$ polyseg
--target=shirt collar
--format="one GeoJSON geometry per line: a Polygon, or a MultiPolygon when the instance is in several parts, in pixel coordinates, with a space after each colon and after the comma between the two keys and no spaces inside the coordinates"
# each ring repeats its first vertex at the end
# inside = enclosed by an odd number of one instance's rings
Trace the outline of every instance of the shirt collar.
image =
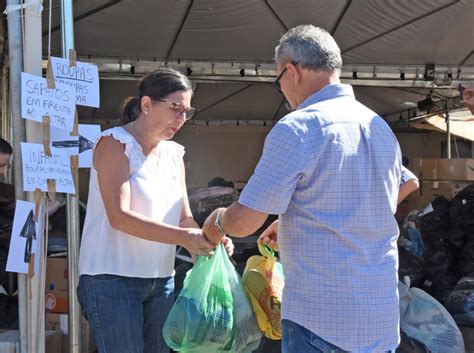
{"type": "Polygon", "coordinates": [[[326,86],[317,92],[311,95],[307,98],[298,106],[297,110],[303,109],[313,104],[323,101],[340,97],[345,96],[353,97],[354,99],[354,94],[352,86],[345,84],[332,84],[326,86]]]}

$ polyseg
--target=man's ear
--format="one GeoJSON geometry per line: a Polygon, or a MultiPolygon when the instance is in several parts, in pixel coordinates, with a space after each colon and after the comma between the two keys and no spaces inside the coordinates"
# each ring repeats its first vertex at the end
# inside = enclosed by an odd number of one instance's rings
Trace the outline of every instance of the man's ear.
{"type": "Polygon", "coordinates": [[[298,66],[300,65],[294,65],[290,63],[287,64],[287,69],[295,86],[299,84],[302,78],[301,75],[302,73],[298,66]]]}

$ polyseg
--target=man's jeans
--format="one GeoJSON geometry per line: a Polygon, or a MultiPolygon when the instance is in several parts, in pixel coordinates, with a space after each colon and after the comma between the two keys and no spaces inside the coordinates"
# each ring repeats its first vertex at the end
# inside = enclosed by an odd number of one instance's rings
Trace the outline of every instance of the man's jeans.
{"type": "Polygon", "coordinates": [[[289,320],[282,320],[282,328],[283,332],[282,345],[282,353],[347,353],[347,351],[337,347],[324,340],[312,332],[297,324],[289,320]]]}
{"type": "Polygon", "coordinates": [[[169,349],[164,342],[162,335],[162,328],[174,301],[174,281],[173,277],[149,279],[143,278],[132,278],[113,275],[81,275],[77,290],[79,302],[82,308],[84,315],[88,321],[98,349],[100,353],[169,353],[169,349]]]}

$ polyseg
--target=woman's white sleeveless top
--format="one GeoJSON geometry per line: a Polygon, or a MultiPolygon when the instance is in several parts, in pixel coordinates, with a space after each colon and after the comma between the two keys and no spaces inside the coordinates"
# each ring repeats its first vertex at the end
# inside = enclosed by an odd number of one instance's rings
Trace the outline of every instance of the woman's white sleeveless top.
{"type": "MultiPolygon", "coordinates": [[[[176,246],[142,239],[112,228],[108,219],[101,195],[98,183],[97,171],[92,165],[90,177],[87,210],[80,249],[79,266],[79,274],[95,275],[100,274],[114,274],[129,277],[153,278],[171,276],[174,272],[174,261],[176,246]]],[[[131,201],[130,206],[131,210],[160,222],[175,226],[179,226],[183,200],[182,185],[182,158],[184,154],[184,147],[172,141],[161,141],[158,146],[158,160],[156,156],[148,158],[142,153],[141,147],[131,134],[121,127],[116,127],[104,131],[100,136],[112,136],[121,143],[125,145],[125,154],[129,160],[130,175],[131,201]]]]}

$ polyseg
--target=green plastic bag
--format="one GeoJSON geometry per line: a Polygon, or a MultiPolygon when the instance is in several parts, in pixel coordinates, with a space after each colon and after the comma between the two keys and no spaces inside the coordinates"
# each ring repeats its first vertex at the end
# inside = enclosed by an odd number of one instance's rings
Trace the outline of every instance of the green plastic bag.
{"type": "Polygon", "coordinates": [[[201,353],[233,352],[235,330],[233,312],[233,300],[231,287],[225,261],[229,261],[224,247],[221,243],[216,249],[214,254],[211,258],[198,256],[195,264],[186,276],[182,290],[169,314],[162,331],[165,342],[169,347],[178,352],[201,353]]]}

